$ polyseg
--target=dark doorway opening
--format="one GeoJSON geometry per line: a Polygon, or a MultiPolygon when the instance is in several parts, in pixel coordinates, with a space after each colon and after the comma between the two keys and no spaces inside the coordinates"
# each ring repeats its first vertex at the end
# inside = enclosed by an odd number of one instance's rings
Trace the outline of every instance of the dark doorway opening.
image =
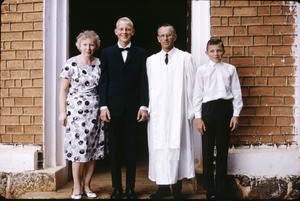
{"type": "MultiPolygon", "coordinates": [[[[144,48],[148,51],[149,56],[156,52],[160,51],[160,46],[157,40],[157,27],[163,23],[168,23],[173,25],[177,32],[177,40],[174,45],[181,50],[190,51],[190,0],[69,0],[70,12],[70,35],[69,39],[70,57],[78,54],[79,53],[75,45],[77,35],[84,30],[93,30],[97,32],[100,37],[101,43],[100,52],[99,50],[95,56],[99,56],[101,49],[116,43],[118,41],[114,31],[116,21],[121,17],[127,16],[133,21],[136,32],[132,39],[132,42],[144,48]]],[[[138,140],[139,151],[138,160],[144,160],[148,158],[146,124],[140,126],[142,130],[138,140]]]]}
{"type": "Polygon", "coordinates": [[[91,29],[95,31],[99,34],[101,41],[101,47],[97,54],[100,54],[101,49],[116,43],[117,38],[114,33],[115,23],[120,17],[127,16],[133,21],[136,32],[132,39],[132,42],[146,49],[150,55],[159,51],[160,47],[156,38],[158,25],[165,23],[172,24],[176,29],[178,37],[175,46],[183,50],[188,51],[190,50],[190,27],[190,0],[83,0],[69,0],[70,8],[70,56],[78,55],[78,51],[75,46],[76,36],[83,30],[91,29]]]}

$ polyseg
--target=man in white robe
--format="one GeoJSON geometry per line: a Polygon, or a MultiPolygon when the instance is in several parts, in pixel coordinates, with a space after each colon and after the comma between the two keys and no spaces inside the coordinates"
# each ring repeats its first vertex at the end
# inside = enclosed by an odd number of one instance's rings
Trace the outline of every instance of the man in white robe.
{"type": "Polygon", "coordinates": [[[158,29],[158,34],[157,38],[163,50],[147,58],[147,73],[149,85],[149,106],[148,110],[149,114],[148,129],[149,167],[149,179],[157,183],[158,187],[157,192],[151,195],[149,199],[159,199],[171,195],[170,184],[172,187],[172,194],[175,199],[182,198],[181,190],[182,188],[182,179],[185,178],[189,179],[195,177],[193,138],[193,124],[194,114],[192,104],[192,99],[194,80],[196,69],[194,58],[190,53],[182,51],[173,46],[176,39],[176,32],[173,26],[168,24],[163,24],[158,29]]]}

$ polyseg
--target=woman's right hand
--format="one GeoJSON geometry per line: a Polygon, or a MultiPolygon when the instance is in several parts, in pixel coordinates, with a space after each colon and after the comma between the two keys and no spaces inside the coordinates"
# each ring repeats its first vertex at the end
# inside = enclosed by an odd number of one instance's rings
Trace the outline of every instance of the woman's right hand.
{"type": "Polygon", "coordinates": [[[66,113],[65,112],[61,113],[60,112],[59,118],[58,122],[59,120],[59,124],[63,125],[61,126],[66,126],[67,118],[66,117],[66,113]]]}

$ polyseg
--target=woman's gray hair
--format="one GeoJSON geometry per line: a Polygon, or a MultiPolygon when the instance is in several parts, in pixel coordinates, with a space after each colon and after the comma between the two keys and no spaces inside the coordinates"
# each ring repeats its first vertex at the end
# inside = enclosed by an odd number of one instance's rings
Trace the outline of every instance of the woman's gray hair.
{"type": "Polygon", "coordinates": [[[101,42],[99,37],[97,33],[95,31],[91,30],[86,30],[82,32],[77,36],[76,44],[75,44],[79,51],[80,51],[80,45],[82,41],[88,38],[92,39],[94,42],[96,46],[96,50],[98,50],[100,47],[100,42],[101,42]]]}

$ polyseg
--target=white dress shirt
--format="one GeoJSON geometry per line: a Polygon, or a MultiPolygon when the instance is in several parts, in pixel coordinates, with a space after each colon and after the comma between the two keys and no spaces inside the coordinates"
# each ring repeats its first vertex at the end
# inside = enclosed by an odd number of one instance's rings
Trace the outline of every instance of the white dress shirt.
{"type": "Polygon", "coordinates": [[[202,104],[213,100],[222,99],[228,100],[232,99],[233,107],[233,111],[234,109],[233,115],[238,117],[243,106],[241,90],[239,79],[235,66],[224,62],[214,63],[211,59],[208,63],[201,66],[197,69],[195,82],[193,96],[193,103],[195,114],[195,118],[201,118],[202,104]]]}
{"type": "MultiPolygon", "coordinates": [[[[125,50],[121,52],[123,59],[124,63],[125,62],[128,54],[128,50],[125,50]]],[[[131,43],[130,43],[124,48],[130,48],[131,47],[131,43]]],[[[119,48],[123,48],[119,42],[118,41],[118,46],[119,48]]]]}

